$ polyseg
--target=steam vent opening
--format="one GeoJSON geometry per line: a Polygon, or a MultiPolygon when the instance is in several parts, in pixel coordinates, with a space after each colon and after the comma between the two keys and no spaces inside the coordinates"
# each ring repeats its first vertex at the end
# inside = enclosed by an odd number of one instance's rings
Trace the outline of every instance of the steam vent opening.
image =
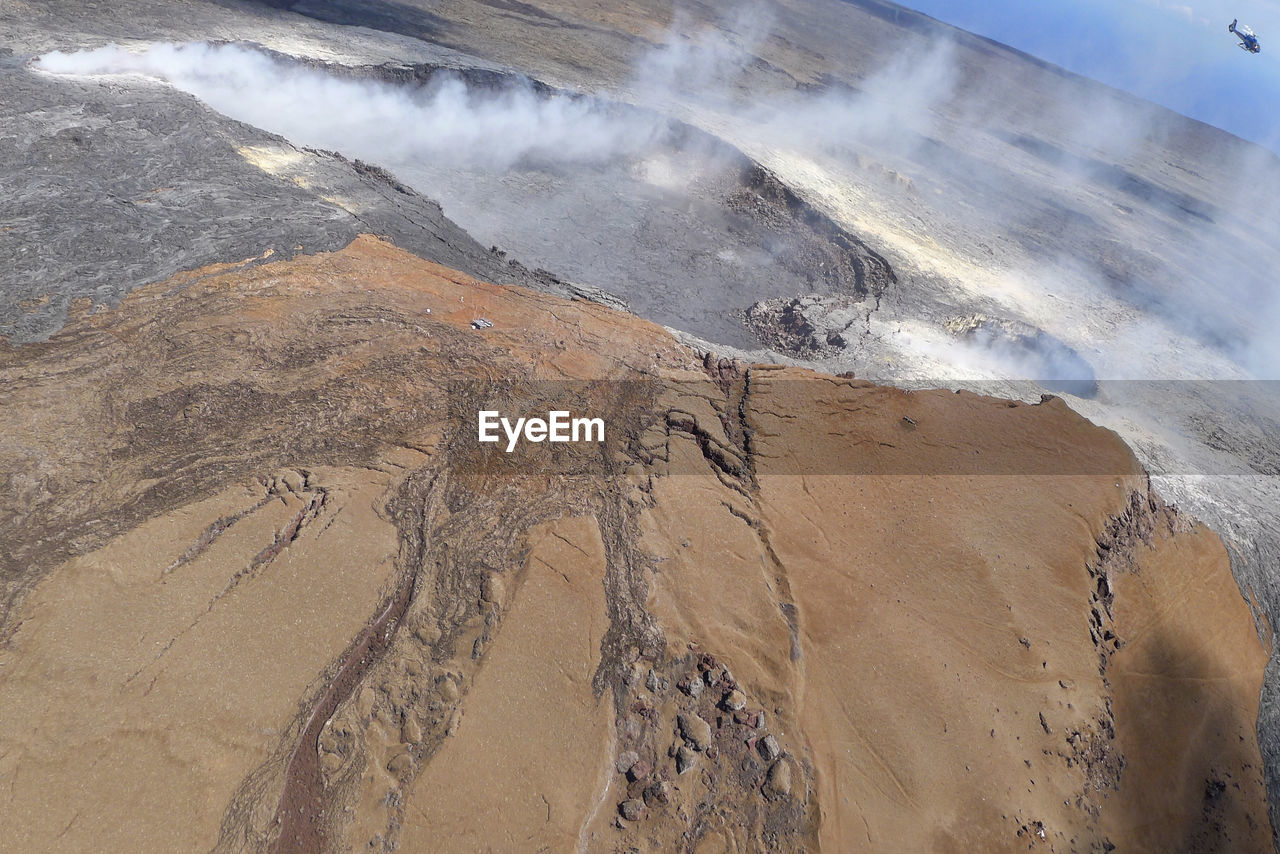
{"type": "Polygon", "coordinates": [[[640,315],[734,347],[776,343],[753,332],[743,317],[759,301],[813,294],[856,301],[880,295],[895,279],[887,261],[800,198],[765,169],[728,144],[693,127],[637,107],[555,89],[518,75],[483,70],[414,66],[354,68],[297,60],[250,45],[194,43],[183,45],[152,44],[139,51],[115,47],[42,57],[36,67],[51,73],[86,75],[137,75],[165,81],[228,116],[281,135],[295,145],[334,151],[388,169],[399,181],[442,205],[444,213],[483,244],[528,267],[611,292],[640,315]]]}

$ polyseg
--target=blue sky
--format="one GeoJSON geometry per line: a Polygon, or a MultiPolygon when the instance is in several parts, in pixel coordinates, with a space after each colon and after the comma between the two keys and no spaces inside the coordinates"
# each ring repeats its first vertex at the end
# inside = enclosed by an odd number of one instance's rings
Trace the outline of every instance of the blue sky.
{"type": "Polygon", "coordinates": [[[1264,145],[1280,154],[1280,0],[1238,0],[1234,2],[1195,0],[969,0],[900,0],[904,5],[964,29],[992,38],[1058,65],[1145,98],[1264,145]],[[1255,56],[1239,49],[1227,28],[1233,17],[1252,27],[1261,39],[1262,52],[1255,56]]]}

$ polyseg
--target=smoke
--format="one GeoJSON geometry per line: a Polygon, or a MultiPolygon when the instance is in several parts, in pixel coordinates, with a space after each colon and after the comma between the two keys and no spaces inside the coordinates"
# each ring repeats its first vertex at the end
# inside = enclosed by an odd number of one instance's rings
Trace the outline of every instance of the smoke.
{"type": "Polygon", "coordinates": [[[493,243],[539,219],[549,241],[567,221],[598,247],[643,229],[643,215],[629,226],[601,208],[613,198],[604,183],[577,195],[565,185],[531,205],[528,196],[503,196],[513,172],[532,168],[597,169],[627,163],[625,174],[673,195],[720,167],[686,151],[672,153],[673,128],[659,111],[699,122],[759,158],[874,245],[882,245],[900,271],[933,270],[950,291],[942,298],[1037,329],[1011,346],[1003,338],[980,335],[954,340],[956,364],[995,363],[1017,376],[1035,370],[1106,377],[1233,376],[1280,377],[1280,303],[1271,275],[1280,257],[1264,225],[1280,218],[1280,159],[1180,120],[1106,87],[1039,70],[1028,87],[1025,65],[1001,62],[973,63],[948,38],[905,36],[879,59],[858,56],[859,77],[801,88],[761,57],[772,51],[779,21],[749,6],[713,27],[680,17],[638,61],[625,89],[634,102],[657,110],[627,109],[596,98],[541,92],[524,81],[480,89],[444,72],[422,87],[351,78],[238,45],[151,45],[137,52],[114,48],[43,56],[37,67],[60,74],[140,74],[167,81],[229,116],[283,135],[298,144],[331,149],[387,166],[438,199],[462,225],[493,243]]]}
{"type": "Polygon", "coordinates": [[[657,46],[643,53],[635,62],[629,89],[641,100],[655,106],[667,106],[681,97],[694,97],[700,104],[732,107],[736,95],[746,99],[752,95],[746,73],[772,29],[772,16],[759,6],[744,6],[729,14],[719,26],[699,24],[681,10],[676,10],[670,25],[656,36],[657,46]]]}
{"type": "MultiPolygon", "coordinates": [[[[1250,375],[1264,380],[1280,376],[1280,350],[1271,331],[1280,320],[1280,307],[1271,272],[1280,258],[1267,226],[1280,214],[1280,161],[1270,152],[1103,87],[1068,79],[1043,93],[1044,116],[1033,133],[1002,131],[997,136],[1013,148],[1017,165],[1047,173],[1035,198],[1049,199],[1079,219],[1052,224],[1059,235],[1050,252],[1028,253],[1023,275],[1042,281],[1073,279],[1075,291],[1097,308],[1082,313],[1110,323],[1109,336],[1091,338],[1105,343],[1099,370],[1124,376],[1222,378],[1250,375]]],[[[1045,229],[1045,223],[1027,214],[1035,206],[1012,203],[992,208],[1006,232],[1045,229]]]]}
{"type": "Polygon", "coordinates": [[[682,103],[693,107],[693,115],[713,108],[735,123],[750,128],[749,133],[756,141],[808,150],[825,149],[847,152],[854,146],[890,147],[903,154],[936,127],[938,106],[950,99],[957,78],[953,43],[941,37],[926,43],[909,42],[890,52],[888,60],[858,82],[857,87],[845,86],[789,91],[778,88],[793,81],[767,78],[779,74],[758,58],[768,43],[775,19],[760,7],[746,6],[733,13],[719,26],[698,25],[679,12],[670,26],[656,37],[657,46],[640,57],[627,89],[638,102],[667,110],[682,103]]]}
{"type": "Polygon", "coordinates": [[[666,123],[654,116],[610,111],[595,99],[558,94],[542,97],[526,82],[516,80],[498,89],[476,89],[452,74],[442,74],[420,89],[376,81],[344,78],[242,46],[194,43],[181,45],[154,44],[135,52],[112,46],[74,53],[53,52],[39,59],[36,68],[56,74],[100,75],[138,74],[163,80],[193,95],[225,115],[280,134],[300,144],[342,151],[379,162],[421,160],[444,166],[505,171],[524,161],[558,164],[592,164],[635,154],[660,142],[668,131],[666,123]]]}
{"type": "Polygon", "coordinates": [[[951,99],[957,80],[953,44],[945,39],[922,45],[911,44],[893,53],[887,63],[859,82],[856,91],[827,91],[820,94],[785,99],[760,105],[754,117],[771,139],[796,147],[848,152],[856,149],[887,150],[902,158],[918,152],[920,142],[935,132],[940,122],[939,107],[951,99]]]}

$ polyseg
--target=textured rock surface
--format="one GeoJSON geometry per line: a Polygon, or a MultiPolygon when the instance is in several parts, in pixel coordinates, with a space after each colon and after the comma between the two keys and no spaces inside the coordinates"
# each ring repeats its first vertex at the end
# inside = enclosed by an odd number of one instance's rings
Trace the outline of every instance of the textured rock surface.
{"type": "MultiPolygon", "coordinates": [[[[26,66],[47,51],[135,40],[250,40],[352,74],[413,80],[424,68],[515,69],[554,84],[645,102],[634,63],[661,39],[667,4],[117,2],[0,4],[0,334],[27,345],[0,355],[0,773],[22,847],[258,849],[370,843],[375,851],[427,831],[417,815],[453,820],[463,836],[506,846],[537,815],[548,845],[1258,850],[1257,637],[1268,643],[1280,601],[1276,420],[1272,399],[1255,404],[1230,384],[1106,385],[1071,402],[1132,440],[1159,488],[1226,538],[1239,588],[1226,582],[1215,538],[1152,500],[1131,456],[1059,404],[1014,407],[970,395],[911,394],[807,375],[711,366],[634,319],[521,291],[496,290],[449,271],[611,302],[595,288],[530,271],[484,249],[431,202],[375,169],[226,120],[179,92],[139,81],[39,77],[26,66]],[[560,460],[512,481],[510,464],[454,442],[483,391],[541,404],[592,400],[634,428],[599,459],[560,460]],[[531,615],[562,612],[590,636],[595,593],[567,594],[532,554],[556,531],[590,554],[600,540],[606,631],[595,646],[532,661],[532,682],[520,677],[531,615]],[[415,781],[453,763],[466,768],[529,768],[529,783],[478,822],[415,781]],[[481,763],[495,727],[539,734],[548,695],[570,710],[575,731],[606,740],[567,746],[529,736],[481,763]],[[715,739],[682,776],[675,714],[701,712],[715,739]],[[545,788],[567,751],[592,766],[571,799],[545,788]],[[642,376],[583,394],[540,382],[642,376]],[[618,803],[639,798],[646,816],[624,832],[613,826],[618,803]],[[720,708],[723,664],[747,702],[741,711],[720,708]],[[527,692],[534,719],[519,721],[495,693],[527,692]],[[616,752],[632,750],[650,771],[610,774],[616,752]],[[628,470],[642,485],[556,480],[628,470]],[[764,775],[789,768],[792,794],[774,800],[764,775]],[[447,268],[428,265],[363,238],[371,231],[447,268]],[[834,780],[861,794],[853,805],[834,800],[834,780]],[[482,335],[468,323],[480,311],[498,322],[482,335]]],[[[898,275],[882,300],[792,292],[758,303],[747,328],[775,352],[827,369],[915,384],[944,381],[946,364],[921,356],[960,319],[987,316],[1018,345],[1089,359],[1149,316],[1126,298],[1212,287],[1224,256],[1207,237],[1222,235],[1273,259],[1269,218],[1254,215],[1275,161],[1236,141],[963,33],[956,40],[961,92],[1000,90],[989,125],[941,109],[946,121],[910,157],[893,144],[811,159],[762,142],[735,118],[676,88],[661,106],[747,152],[794,197],[881,255],[898,275]],[[1138,116],[1152,130],[1123,157],[1068,134],[1073,118],[1044,111],[1046,91],[1138,116]],[[1049,257],[1095,258],[1106,285],[1091,303],[1028,290],[1007,274],[1049,257]]],[[[819,1],[784,8],[729,95],[858,88],[865,76],[938,25],[882,2],[819,1]]],[[[1279,658],[1263,686],[1259,733],[1274,792],[1280,779],[1279,658]]],[[[1174,324],[1168,350],[1195,369],[1221,367],[1222,314],[1205,344],[1174,324]]],[[[711,277],[679,311],[738,317],[733,282],[711,277]]],[[[565,556],[563,583],[580,592],[596,558],[565,556]]],[[[1247,332],[1255,321],[1243,299],[1225,318],[1247,332]]],[[[1035,400],[1040,392],[1002,385],[1001,394],[1035,400]]]]}
{"type": "Polygon", "coordinates": [[[1003,848],[1044,829],[1047,851],[1165,843],[1201,850],[1257,850],[1270,836],[1254,722],[1265,657],[1216,537],[1161,505],[1122,442],[1053,401],[1033,406],[950,392],[909,393],[797,370],[701,359],[651,324],[597,305],[478,282],[368,237],[336,253],[199,273],[134,291],[115,309],[77,317],[59,334],[3,355],[4,427],[6,483],[44,485],[0,525],[16,561],[6,573],[3,764],[13,837],[33,851],[61,832],[60,847],[252,850],[419,847],[451,838],[461,850],[515,846],[763,849],[1003,848]],[[515,383],[530,406],[594,404],[617,435],[597,454],[521,475],[472,439],[476,395],[506,393],[515,383]],[[699,747],[697,765],[680,775],[677,753],[688,738],[699,747]],[[469,306],[480,303],[495,326],[474,331],[469,306]],[[693,680],[713,685],[695,697],[677,687],[693,680]],[[735,691],[744,708],[726,712],[721,700],[735,691]]]}

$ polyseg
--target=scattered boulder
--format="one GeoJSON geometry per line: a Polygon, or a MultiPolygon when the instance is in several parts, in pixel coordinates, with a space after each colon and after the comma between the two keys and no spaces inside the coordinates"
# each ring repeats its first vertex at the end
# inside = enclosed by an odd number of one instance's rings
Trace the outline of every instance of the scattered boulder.
{"type": "Polygon", "coordinates": [[[333,728],[333,721],[331,718],[324,726],[321,731],[317,744],[318,751],[322,754],[329,753],[335,753],[338,749],[338,735],[333,728]]]}
{"type": "Polygon", "coordinates": [[[704,688],[704,684],[701,679],[689,677],[681,681],[679,685],[682,691],[692,698],[697,700],[704,688]]]}
{"type": "Polygon", "coordinates": [[[407,744],[418,744],[422,739],[422,735],[421,728],[416,719],[412,716],[407,716],[403,724],[401,730],[402,741],[407,744]]]}
{"type": "Polygon", "coordinates": [[[619,774],[626,774],[639,760],[638,752],[629,750],[622,753],[616,761],[615,766],[619,774]]]}
{"type": "Polygon", "coordinates": [[[647,689],[651,692],[657,693],[661,687],[661,682],[654,670],[650,667],[645,684],[647,689]]]}
{"type": "Polygon", "coordinates": [[[695,766],[697,761],[697,754],[685,746],[680,746],[676,752],[676,769],[678,774],[684,774],[695,766]]]}
{"type": "Polygon", "coordinates": [[[633,798],[624,801],[619,804],[619,813],[621,817],[628,821],[638,821],[644,813],[645,805],[643,800],[633,798]]]}
{"type": "Polygon", "coordinates": [[[791,764],[785,760],[779,760],[772,765],[767,773],[763,789],[764,794],[771,800],[789,796],[792,789],[792,775],[791,764]]]}
{"type": "Polygon", "coordinates": [[[759,753],[764,758],[766,762],[771,762],[777,758],[781,754],[781,750],[776,738],[772,735],[767,735],[759,741],[756,746],[759,753]]]}
{"type": "Polygon", "coordinates": [[[631,766],[626,772],[627,777],[631,782],[635,782],[646,779],[651,775],[652,769],[649,763],[643,760],[639,760],[631,765],[631,766]]]}
{"type": "Polygon", "coordinates": [[[389,772],[395,776],[399,776],[409,770],[413,763],[413,758],[406,750],[398,753],[388,761],[386,767],[389,772]]]}
{"type": "Polygon", "coordinates": [[[304,491],[306,478],[300,473],[290,469],[282,469],[275,474],[272,480],[273,490],[277,494],[288,491],[298,495],[304,491]]]}
{"type": "Polygon", "coordinates": [[[704,750],[711,744],[712,732],[710,724],[696,714],[688,713],[680,713],[677,718],[680,733],[688,745],[696,750],[704,750]]]}
{"type": "Polygon", "coordinates": [[[726,694],[722,701],[722,705],[726,710],[735,712],[743,710],[746,704],[746,697],[740,690],[734,689],[726,694]]]}
{"type": "Polygon", "coordinates": [[[415,634],[422,643],[429,646],[434,644],[441,636],[440,630],[436,624],[429,620],[423,620],[416,629],[415,634]]]}
{"type": "Polygon", "coordinates": [[[483,579],[481,595],[484,602],[491,603],[501,603],[504,592],[504,585],[501,577],[495,574],[490,574],[483,579]]]}
{"type": "Polygon", "coordinates": [[[444,674],[436,679],[436,687],[442,699],[446,702],[450,703],[456,701],[459,696],[458,686],[449,674],[444,674]]]}
{"type": "Polygon", "coordinates": [[[369,685],[365,685],[360,691],[356,703],[356,708],[362,718],[369,718],[372,714],[375,705],[377,700],[377,694],[373,687],[369,685]]]}
{"type": "Polygon", "coordinates": [[[651,783],[643,792],[643,798],[646,804],[652,807],[667,805],[670,801],[671,797],[671,784],[664,780],[651,783]]]}

